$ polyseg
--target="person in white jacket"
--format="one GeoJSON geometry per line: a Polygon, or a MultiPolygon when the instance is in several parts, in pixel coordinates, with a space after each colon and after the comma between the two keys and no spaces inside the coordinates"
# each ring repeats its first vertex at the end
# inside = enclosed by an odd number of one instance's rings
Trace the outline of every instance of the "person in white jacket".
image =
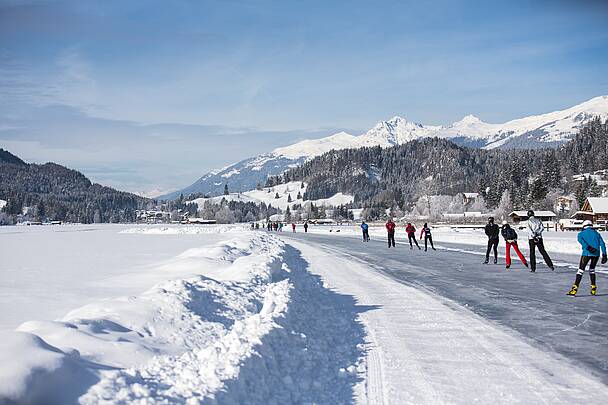
{"type": "Polygon", "coordinates": [[[553,272],[554,266],[551,259],[545,249],[542,235],[544,228],[542,221],[534,216],[534,211],[530,210],[528,213],[528,222],[527,226],[529,234],[530,260],[529,261],[531,272],[536,272],[536,249],[537,247],[547,265],[553,272]]]}

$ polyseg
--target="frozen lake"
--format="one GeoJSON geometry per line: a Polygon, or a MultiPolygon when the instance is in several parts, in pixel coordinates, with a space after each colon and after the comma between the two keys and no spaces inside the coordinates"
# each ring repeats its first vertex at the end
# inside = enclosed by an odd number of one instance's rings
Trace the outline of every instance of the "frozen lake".
{"type": "MultiPolygon", "coordinates": [[[[95,224],[90,225],[38,226],[20,226],[0,227],[0,305],[4,310],[0,312],[0,333],[12,330],[27,320],[51,320],[61,317],[71,310],[99,299],[137,294],[162,280],[180,277],[197,272],[195,267],[163,268],[163,263],[189,249],[214,243],[226,236],[216,233],[173,233],[159,235],[140,233],[120,233],[134,227],[134,225],[95,224]]],[[[137,226],[150,231],[160,230],[163,226],[137,226]]]]}

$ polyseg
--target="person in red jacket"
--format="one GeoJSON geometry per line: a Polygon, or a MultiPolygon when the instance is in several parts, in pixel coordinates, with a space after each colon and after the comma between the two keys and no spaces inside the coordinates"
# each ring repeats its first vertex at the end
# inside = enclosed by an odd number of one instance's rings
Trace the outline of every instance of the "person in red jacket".
{"type": "Polygon", "coordinates": [[[410,245],[410,249],[414,249],[413,248],[412,240],[415,243],[419,250],[421,249],[417,242],[416,235],[415,237],[416,229],[413,225],[413,224],[408,222],[406,227],[405,230],[408,236],[409,243],[410,245]]]}
{"type": "Polygon", "coordinates": [[[388,235],[388,247],[395,247],[395,223],[391,220],[393,219],[389,219],[385,226],[386,226],[387,231],[388,235]]]}
{"type": "Polygon", "coordinates": [[[296,230],[296,224],[294,223],[290,224],[292,225],[292,230],[295,234],[296,230]]]}

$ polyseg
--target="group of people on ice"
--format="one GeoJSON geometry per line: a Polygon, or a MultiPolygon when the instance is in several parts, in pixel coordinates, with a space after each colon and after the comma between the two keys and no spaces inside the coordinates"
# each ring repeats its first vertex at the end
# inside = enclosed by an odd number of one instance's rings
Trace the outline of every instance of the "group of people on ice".
{"type": "MultiPolygon", "coordinates": [[[[488,264],[492,252],[494,265],[498,263],[498,247],[501,235],[504,239],[506,248],[506,269],[510,268],[512,263],[511,258],[511,248],[515,252],[524,266],[532,272],[536,272],[536,249],[540,253],[548,268],[554,271],[555,267],[545,248],[543,238],[544,226],[541,220],[535,216],[535,212],[531,210],[527,212],[528,217],[527,226],[530,257],[529,263],[520,250],[518,244],[518,235],[515,229],[510,226],[507,221],[502,221],[502,228],[496,224],[493,217],[488,217],[488,222],[485,226],[485,233],[488,238],[484,264],[488,264]]],[[[587,219],[583,224],[583,228],[578,235],[578,241],[583,248],[575,281],[567,295],[576,296],[583,275],[588,265],[591,284],[591,294],[596,296],[597,292],[595,269],[601,256],[601,263],[605,264],[608,260],[605,243],[599,232],[593,228],[593,222],[587,219]]],[[[395,247],[395,238],[396,224],[390,218],[385,224],[388,240],[388,248],[395,247]]],[[[410,247],[412,250],[414,243],[419,250],[421,249],[416,238],[416,227],[409,221],[405,229],[410,247]]],[[[420,240],[424,239],[426,252],[429,244],[435,251],[430,227],[425,222],[420,233],[420,240]]],[[[361,225],[364,243],[369,241],[369,225],[363,221],[361,225]]]]}
{"type": "MultiPolygon", "coordinates": [[[[282,222],[267,222],[266,227],[267,231],[275,231],[282,232],[284,225],[282,222]]],[[[259,224],[257,223],[251,223],[251,229],[259,229],[259,224]]],[[[309,227],[308,222],[303,223],[304,232],[307,232],[309,227]]],[[[291,226],[292,228],[292,232],[296,233],[296,224],[292,222],[291,226]]]]}

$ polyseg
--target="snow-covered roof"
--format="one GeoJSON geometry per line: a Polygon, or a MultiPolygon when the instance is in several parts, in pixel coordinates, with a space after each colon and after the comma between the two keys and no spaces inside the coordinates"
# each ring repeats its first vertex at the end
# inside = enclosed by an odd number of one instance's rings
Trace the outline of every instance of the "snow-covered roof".
{"type": "Polygon", "coordinates": [[[467,198],[477,198],[479,195],[479,193],[465,193],[467,192],[463,193],[463,195],[467,198]]]}
{"type": "Polygon", "coordinates": [[[600,197],[588,197],[587,200],[594,214],[598,214],[599,213],[604,214],[608,213],[608,198],[600,197]]]}
{"type": "MultiPolygon", "coordinates": [[[[534,212],[536,217],[554,217],[557,215],[552,211],[540,211],[542,210],[537,211],[535,210],[534,212]]],[[[527,217],[527,211],[525,210],[518,210],[510,213],[509,216],[526,217],[527,217]]]]}

